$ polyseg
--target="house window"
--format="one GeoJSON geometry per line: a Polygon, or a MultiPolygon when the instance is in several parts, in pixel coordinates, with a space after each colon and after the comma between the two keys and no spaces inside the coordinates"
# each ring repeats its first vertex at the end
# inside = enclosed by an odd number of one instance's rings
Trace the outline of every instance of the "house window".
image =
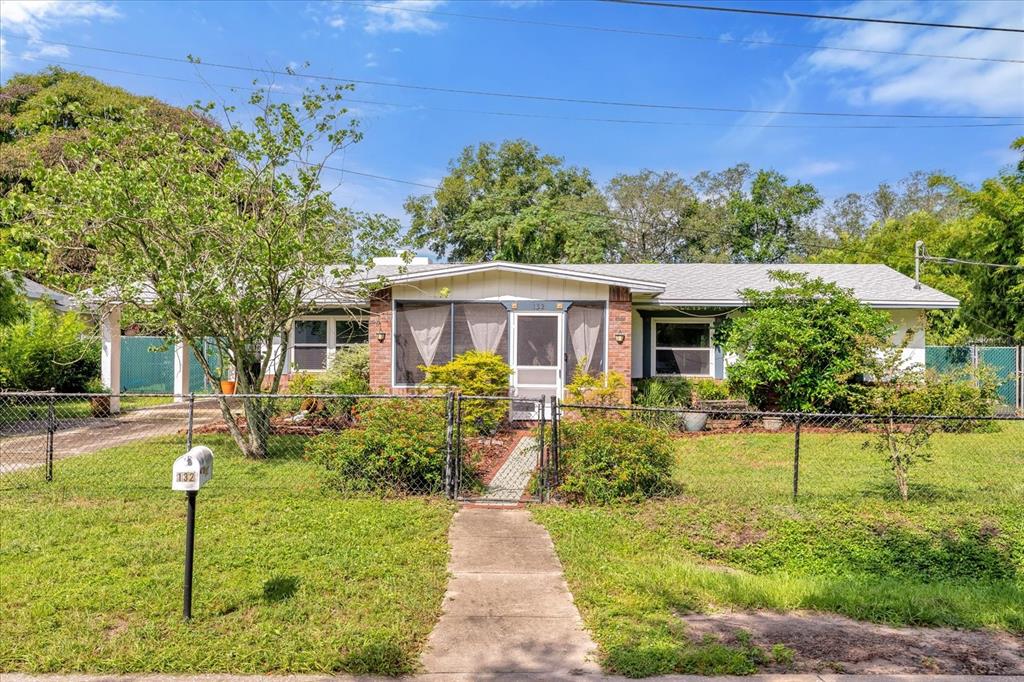
{"type": "Polygon", "coordinates": [[[293,363],[296,370],[322,370],[326,367],[328,343],[328,325],[327,320],[297,320],[294,327],[293,363]]]}
{"type": "Polygon", "coordinates": [[[292,342],[292,368],[297,371],[322,371],[328,366],[336,352],[353,345],[369,343],[369,326],[368,319],[349,315],[335,317],[326,316],[296,321],[293,329],[292,342]]]}
{"type": "Polygon", "coordinates": [[[348,346],[349,346],[369,343],[369,329],[368,320],[362,319],[335,319],[335,348],[339,351],[348,346]]]}
{"type": "Polygon", "coordinates": [[[706,322],[697,322],[655,319],[653,339],[653,374],[657,376],[711,376],[713,364],[713,348],[711,342],[711,324],[706,322]]]}
{"type": "Polygon", "coordinates": [[[426,373],[419,367],[444,364],[470,349],[496,353],[507,362],[509,357],[509,313],[502,304],[485,302],[424,302],[396,301],[393,337],[394,351],[393,356],[394,386],[413,386],[423,382],[426,373]]]}

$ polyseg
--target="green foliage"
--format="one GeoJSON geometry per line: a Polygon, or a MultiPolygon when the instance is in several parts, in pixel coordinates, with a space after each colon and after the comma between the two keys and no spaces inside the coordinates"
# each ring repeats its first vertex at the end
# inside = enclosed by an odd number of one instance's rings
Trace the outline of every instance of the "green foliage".
{"type": "Polygon", "coordinates": [[[976,191],[949,177],[940,176],[933,179],[933,183],[946,189],[967,208],[967,214],[953,224],[962,237],[953,256],[986,262],[1010,265],[1017,268],[969,267],[970,295],[964,301],[961,313],[977,336],[1001,340],[1010,339],[1018,343],[1024,342],[1024,137],[1020,137],[1011,145],[1021,155],[1015,166],[1005,169],[996,177],[985,180],[976,191]]]}
{"type": "MultiPolygon", "coordinates": [[[[287,393],[294,395],[322,394],[349,395],[360,395],[369,393],[369,344],[361,344],[352,346],[347,346],[337,352],[326,370],[322,372],[298,372],[292,375],[287,387],[287,393]]],[[[357,399],[353,398],[307,398],[277,402],[284,411],[293,413],[303,410],[312,414],[325,414],[333,417],[350,415],[357,399]]]]}
{"type": "Polygon", "coordinates": [[[46,390],[53,388],[60,392],[80,392],[85,390],[88,381],[99,374],[100,350],[98,342],[90,336],[93,332],[81,317],[74,313],[58,313],[49,302],[40,301],[30,305],[28,318],[7,327],[0,327],[0,390],[46,390]]]}
{"type": "Polygon", "coordinates": [[[637,381],[638,390],[635,402],[650,407],[691,407],[695,382],[688,377],[653,377],[641,379],[637,381]]]}
{"type": "Polygon", "coordinates": [[[27,310],[26,300],[19,290],[14,275],[5,273],[0,268],[0,328],[11,324],[23,318],[27,310]]]}
{"type": "Polygon", "coordinates": [[[589,503],[608,503],[618,500],[634,500],[664,494],[670,491],[671,468],[674,457],[672,445],[663,431],[637,422],[601,416],[576,420],[566,420],[561,424],[560,440],[561,463],[559,493],[568,500],[589,503]]]}
{"type": "Polygon", "coordinates": [[[358,420],[356,427],[337,433],[324,433],[307,442],[304,456],[323,467],[326,486],[342,491],[383,494],[402,494],[422,492],[435,492],[441,490],[446,453],[446,420],[443,400],[421,399],[382,398],[360,400],[355,409],[358,420]]]}
{"type": "Polygon", "coordinates": [[[714,379],[706,378],[704,379],[698,379],[693,382],[693,386],[697,399],[702,401],[709,400],[727,400],[731,395],[728,382],[722,381],[714,379]]]}
{"type": "Polygon", "coordinates": [[[746,290],[742,292],[749,309],[720,328],[722,350],[738,354],[739,360],[729,367],[729,382],[758,409],[813,410],[844,409],[851,395],[853,382],[866,372],[878,351],[887,347],[894,330],[888,314],[860,303],[851,292],[831,283],[796,272],[776,271],[770,275],[778,285],[770,291],[746,290]]]}
{"type": "MultiPolygon", "coordinates": [[[[479,396],[509,396],[509,384],[512,370],[498,354],[482,351],[471,350],[463,353],[444,365],[426,366],[421,368],[425,373],[424,383],[432,387],[453,388],[464,395],[479,396]]],[[[509,412],[509,403],[504,401],[463,400],[461,404],[464,426],[469,435],[492,435],[507,417],[509,412]]]]}
{"type": "Polygon", "coordinates": [[[410,237],[415,247],[427,247],[453,261],[468,262],[499,260],[528,263],[566,262],[573,263],[600,262],[606,260],[612,235],[605,213],[606,207],[588,172],[574,167],[563,167],[563,159],[543,153],[534,145],[522,139],[506,141],[497,146],[491,143],[469,146],[450,164],[449,172],[432,195],[408,198],[404,207],[411,217],[410,237]]]}
{"type": "Polygon", "coordinates": [[[591,374],[585,370],[584,364],[581,360],[576,366],[572,380],[565,388],[566,395],[571,403],[585,405],[622,405],[627,394],[628,389],[626,379],[622,374],[615,372],[603,372],[597,375],[591,374]]]}
{"type": "Polygon", "coordinates": [[[810,218],[823,202],[814,186],[807,183],[788,184],[787,178],[776,171],[761,170],[754,175],[748,194],[734,192],[729,198],[727,205],[729,217],[738,235],[731,240],[732,260],[740,262],[779,263],[799,255],[806,247],[805,242],[815,234],[810,218]]]}
{"type": "MultiPolygon", "coordinates": [[[[202,338],[218,339],[218,354],[234,366],[248,429],[244,435],[232,415],[228,426],[242,448],[256,459],[266,455],[267,420],[273,408],[267,400],[248,395],[278,390],[287,355],[273,353],[277,338],[287,342],[293,319],[310,311],[309,294],[323,283],[324,273],[343,279],[366,265],[371,257],[389,249],[398,228],[395,220],[352,214],[335,206],[330,189],[322,186],[322,168],[330,156],[362,138],[354,123],[344,120],[343,96],[349,87],[323,88],[277,102],[269,89],[254,90],[243,115],[235,116],[234,107],[196,106],[182,121],[155,120],[148,109],[131,109],[116,117],[96,116],[87,119],[91,134],[64,146],[67,163],[33,166],[29,184],[5,196],[6,215],[17,215],[49,250],[64,250],[88,243],[94,263],[84,283],[134,307],[147,307],[151,318],[175,337],[200,350],[202,338]],[[212,119],[220,110],[223,127],[212,119]],[[307,164],[293,164],[295,157],[307,159],[307,164]]],[[[215,380],[209,357],[196,350],[207,377],[215,380]]]]}

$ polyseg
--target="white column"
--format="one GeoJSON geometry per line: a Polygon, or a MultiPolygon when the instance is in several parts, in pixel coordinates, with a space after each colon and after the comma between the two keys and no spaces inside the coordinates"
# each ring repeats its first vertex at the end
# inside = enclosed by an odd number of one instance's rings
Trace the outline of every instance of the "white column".
{"type": "Polygon", "coordinates": [[[175,345],[174,354],[174,375],[173,392],[175,395],[174,402],[184,402],[190,392],[190,364],[191,348],[186,342],[180,342],[175,345]]]}
{"type": "MultiPolygon", "coordinates": [[[[102,339],[101,362],[101,379],[104,386],[113,394],[120,394],[121,390],[121,306],[112,306],[104,311],[101,321],[101,335],[102,339]]],[[[120,398],[116,395],[110,401],[111,412],[117,414],[120,410],[120,398]]]]}

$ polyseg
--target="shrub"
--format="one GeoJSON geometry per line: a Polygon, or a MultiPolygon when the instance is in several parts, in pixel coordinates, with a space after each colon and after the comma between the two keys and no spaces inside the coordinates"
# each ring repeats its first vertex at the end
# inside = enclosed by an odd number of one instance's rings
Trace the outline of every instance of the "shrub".
{"type": "Polygon", "coordinates": [[[573,376],[572,382],[565,387],[566,393],[572,403],[587,405],[618,405],[622,404],[627,391],[627,385],[625,377],[621,374],[616,372],[603,372],[595,376],[588,373],[581,363],[576,366],[573,376]]]}
{"type": "Polygon", "coordinates": [[[692,396],[694,389],[694,383],[689,377],[654,377],[637,380],[637,403],[653,407],[680,407],[685,408],[692,406],[692,396]]]}
{"type": "MultiPolygon", "coordinates": [[[[287,392],[293,395],[320,393],[346,395],[369,393],[369,347],[366,343],[347,347],[336,353],[329,367],[323,372],[300,372],[293,375],[287,387],[287,392]]],[[[312,413],[326,413],[332,416],[349,415],[356,400],[342,398],[331,400],[308,398],[303,400],[285,401],[283,407],[290,412],[305,410],[312,413]]]]}
{"type": "Polygon", "coordinates": [[[91,329],[81,317],[74,312],[58,313],[50,303],[41,301],[30,305],[28,317],[9,326],[0,328],[0,388],[11,390],[46,390],[53,388],[60,392],[81,392],[85,390],[87,382],[100,374],[100,346],[96,339],[89,336],[91,329]]]}
{"type": "Polygon", "coordinates": [[[697,380],[693,382],[693,386],[694,392],[698,400],[726,400],[731,396],[728,383],[713,379],[707,378],[697,380]]]}
{"type": "Polygon", "coordinates": [[[638,422],[609,417],[597,417],[566,422],[561,423],[561,465],[559,491],[568,500],[592,503],[608,503],[616,500],[644,498],[666,493],[671,489],[671,469],[673,461],[673,447],[663,431],[638,422]]]}
{"type": "Polygon", "coordinates": [[[327,486],[346,492],[402,493],[434,492],[441,489],[446,455],[446,418],[443,400],[421,399],[382,398],[361,400],[356,404],[357,426],[339,433],[323,433],[307,442],[305,452],[307,458],[323,467],[327,486]]]}
{"type": "Polygon", "coordinates": [[[720,326],[716,336],[724,351],[738,355],[740,359],[729,367],[729,382],[757,408],[812,411],[845,409],[853,387],[871,365],[879,350],[887,348],[894,329],[888,313],[863,304],[849,291],[829,282],[797,272],[774,271],[769,274],[777,284],[771,291],[748,289],[741,292],[748,305],[744,313],[720,326]]]}
{"type": "MultiPolygon", "coordinates": [[[[648,379],[639,384],[638,390],[634,400],[634,405],[638,407],[655,408],[683,408],[688,407],[689,397],[686,403],[679,403],[680,396],[673,389],[676,383],[659,379],[648,379]]],[[[657,411],[637,411],[630,414],[635,420],[653,427],[665,429],[671,429],[675,427],[680,419],[678,413],[657,411]]]]}
{"type": "MultiPolygon", "coordinates": [[[[446,364],[421,368],[425,371],[425,384],[437,387],[452,388],[465,395],[494,396],[507,396],[509,392],[509,383],[512,370],[498,354],[482,351],[470,350],[459,355],[446,364]]],[[[510,405],[505,401],[468,400],[462,402],[464,424],[470,435],[478,434],[485,435],[493,434],[507,417],[510,405]]]]}

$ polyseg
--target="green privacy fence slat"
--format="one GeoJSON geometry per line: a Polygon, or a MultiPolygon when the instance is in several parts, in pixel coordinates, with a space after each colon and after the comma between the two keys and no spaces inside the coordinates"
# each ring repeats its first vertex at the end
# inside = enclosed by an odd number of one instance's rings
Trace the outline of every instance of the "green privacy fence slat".
{"type": "MultiPolygon", "coordinates": [[[[148,336],[121,337],[121,391],[131,393],[174,393],[174,358],[173,345],[162,337],[148,336]]],[[[214,392],[214,387],[208,384],[201,366],[193,351],[190,355],[189,374],[189,392],[204,393],[214,392]]],[[[206,353],[215,367],[220,367],[219,355],[211,342],[206,343],[206,353]]]]}
{"type": "Polygon", "coordinates": [[[1017,404],[1018,388],[1017,383],[1020,379],[1018,375],[1017,360],[1018,351],[1016,347],[956,346],[926,346],[926,367],[941,373],[950,372],[972,367],[976,364],[990,367],[1000,382],[997,391],[1000,400],[1004,405],[1013,406],[1017,404]]]}

